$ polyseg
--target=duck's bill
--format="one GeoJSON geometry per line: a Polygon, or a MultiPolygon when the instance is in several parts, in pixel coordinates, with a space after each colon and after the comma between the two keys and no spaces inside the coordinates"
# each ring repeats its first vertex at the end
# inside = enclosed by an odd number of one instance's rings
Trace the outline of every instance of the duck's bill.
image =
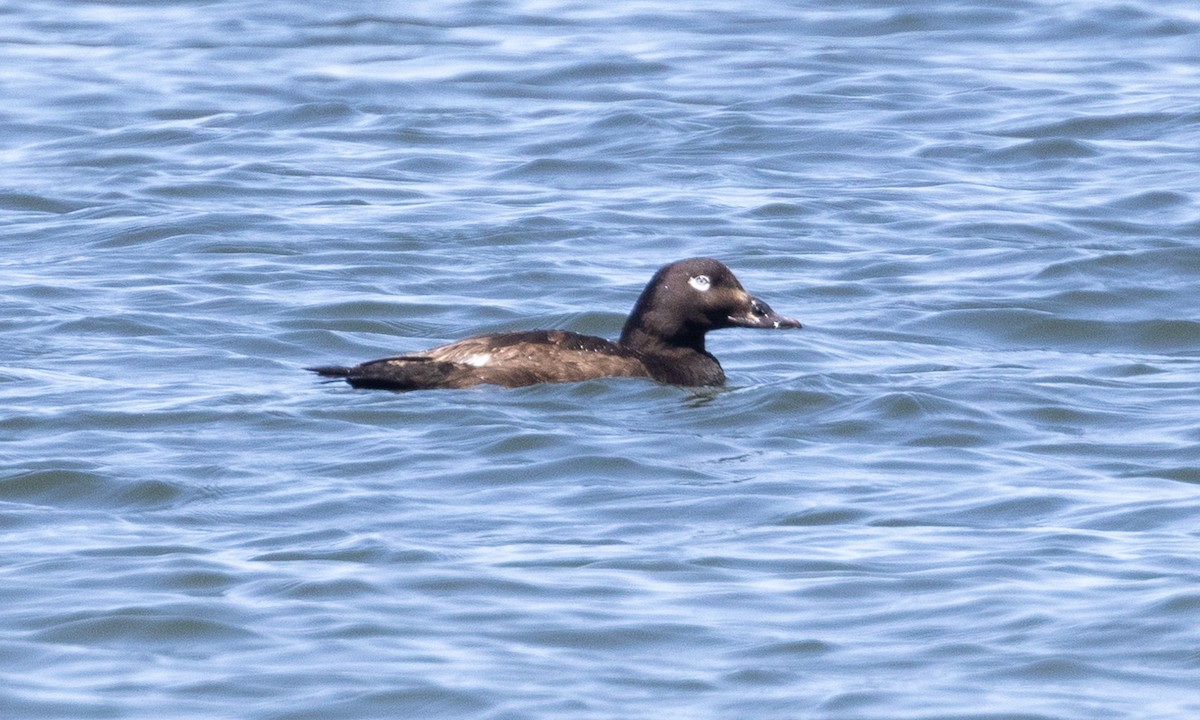
{"type": "Polygon", "coordinates": [[[729,316],[728,320],[732,325],[740,327],[775,329],[798,329],[802,327],[801,323],[797,320],[780,315],[774,311],[763,301],[752,298],[745,313],[729,316]]]}

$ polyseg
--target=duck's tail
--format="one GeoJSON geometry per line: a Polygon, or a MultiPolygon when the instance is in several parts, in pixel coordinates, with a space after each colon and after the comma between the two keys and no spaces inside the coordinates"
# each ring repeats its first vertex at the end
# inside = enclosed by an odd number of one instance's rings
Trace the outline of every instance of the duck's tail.
{"type": "Polygon", "coordinates": [[[343,366],[318,366],[305,368],[308,371],[313,372],[322,377],[333,378],[348,378],[351,374],[351,368],[343,366]]]}
{"type": "Polygon", "coordinates": [[[373,361],[351,367],[339,366],[321,366],[305,368],[324,378],[343,379],[355,388],[387,389],[401,391],[440,388],[459,388],[477,384],[481,381],[472,375],[473,367],[447,362],[436,362],[420,356],[404,356],[373,361]]]}

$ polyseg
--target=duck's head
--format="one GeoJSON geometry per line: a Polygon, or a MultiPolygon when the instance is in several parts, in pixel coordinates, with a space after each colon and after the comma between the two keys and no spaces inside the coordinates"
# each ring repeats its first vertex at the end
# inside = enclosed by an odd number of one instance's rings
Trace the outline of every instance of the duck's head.
{"type": "Polygon", "coordinates": [[[778,314],[766,303],[753,297],[745,290],[729,268],[719,261],[709,258],[692,258],[669,264],[659,269],[646,286],[634,307],[622,333],[621,343],[636,345],[655,338],[669,345],[693,346],[703,351],[703,336],[710,330],[732,327],[742,327],[776,329],[801,328],[799,321],[778,314]]]}

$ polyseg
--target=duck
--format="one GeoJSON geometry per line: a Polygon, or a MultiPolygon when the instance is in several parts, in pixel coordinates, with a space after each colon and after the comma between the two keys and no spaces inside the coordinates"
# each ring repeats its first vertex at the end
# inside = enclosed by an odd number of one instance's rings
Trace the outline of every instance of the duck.
{"type": "Polygon", "coordinates": [[[466,388],[483,384],[513,388],[543,383],[567,383],[613,377],[645,378],[665,384],[688,387],[723,386],[726,376],[717,358],[705,349],[706,333],[724,328],[801,329],[799,321],[778,314],[766,303],[750,295],[727,266],[714,258],[696,257],[667,264],[655,272],[636,301],[616,341],[559,329],[501,332],[470,337],[423,351],[381,358],[350,366],[331,365],[305,368],[323,378],[345,381],[355,388],[401,391],[466,388]]]}

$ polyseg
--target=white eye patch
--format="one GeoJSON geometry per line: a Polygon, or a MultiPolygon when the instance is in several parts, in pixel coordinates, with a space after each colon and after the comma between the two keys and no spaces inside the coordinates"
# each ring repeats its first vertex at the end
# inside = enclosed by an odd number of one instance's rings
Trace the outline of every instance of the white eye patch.
{"type": "Polygon", "coordinates": [[[711,283],[710,278],[706,275],[699,275],[689,278],[688,284],[695,289],[701,292],[705,292],[709,290],[711,283]]]}

